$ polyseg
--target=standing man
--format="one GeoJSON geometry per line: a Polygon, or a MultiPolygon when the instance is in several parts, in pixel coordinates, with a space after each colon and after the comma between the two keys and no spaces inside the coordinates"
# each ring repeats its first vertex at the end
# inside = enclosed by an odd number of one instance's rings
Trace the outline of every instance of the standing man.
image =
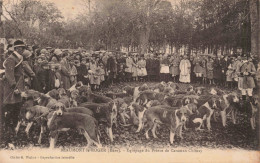
{"type": "Polygon", "coordinates": [[[69,89],[71,86],[70,80],[71,74],[70,76],[71,67],[68,61],[68,55],[67,53],[63,53],[62,59],[60,63],[61,65],[61,79],[62,87],[65,89],[69,89]]]}
{"type": "Polygon", "coordinates": [[[14,42],[14,51],[10,56],[9,55],[5,61],[4,60],[3,66],[5,69],[5,75],[3,83],[4,87],[4,93],[3,98],[4,110],[3,114],[7,113],[5,117],[5,121],[6,133],[8,128],[9,132],[14,133],[13,130],[18,121],[18,117],[20,110],[22,99],[21,94],[22,90],[23,92],[25,87],[24,80],[24,72],[22,64],[23,60],[23,56],[22,55],[25,49],[25,45],[23,41],[19,40],[18,40],[14,42]]]}
{"type": "Polygon", "coordinates": [[[108,85],[110,85],[114,83],[117,71],[117,63],[115,57],[114,57],[112,52],[109,52],[109,58],[108,58],[106,67],[108,75],[108,85]]]}
{"type": "Polygon", "coordinates": [[[245,108],[247,105],[246,98],[247,94],[249,97],[249,101],[252,101],[253,88],[255,88],[255,83],[253,77],[256,73],[256,69],[253,63],[252,62],[248,62],[247,57],[243,56],[245,57],[242,57],[242,63],[238,70],[237,70],[239,78],[238,81],[238,87],[242,94],[242,98],[244,106],[245,108]]]}

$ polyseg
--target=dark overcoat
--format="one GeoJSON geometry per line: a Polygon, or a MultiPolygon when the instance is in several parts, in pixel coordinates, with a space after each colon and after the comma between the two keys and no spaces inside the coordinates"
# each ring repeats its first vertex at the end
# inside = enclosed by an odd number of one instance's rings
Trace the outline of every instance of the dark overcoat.
{"type": "Polygon", "coordinates": [[[3,103],[6,104],[13,104],[18,103],[22,101],[21,95],[19,94],[15,94],[14,91],[16,89],[20,90],[18,91],[20,92],[24,91],[25,86],[24,81],[24,72],[22,64],[23,60],[23,57],[16,52],[14,52],[4,61],[3,66],[5,69],[5,76],[3,82],[4,87],[3,90],[4,94],[3,99],[3,103]],[[11,87],[14,86],[13,88],[11,87]]]}

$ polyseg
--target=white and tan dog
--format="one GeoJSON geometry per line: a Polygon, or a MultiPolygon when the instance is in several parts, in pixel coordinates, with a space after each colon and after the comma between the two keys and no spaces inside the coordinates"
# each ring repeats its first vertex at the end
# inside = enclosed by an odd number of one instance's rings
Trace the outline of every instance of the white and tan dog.
{"type": "Polygon", "coordinates": [[[178,109],[174,110],[175,109],[167,109],[160,107],[156,106],[156,107],[149,108],[149,109],[145,111],[144,116],[144,120],[143,118],[144,123],[145,133],[146,138],[149,139],[148,131],[149,132],[152,128],[152,133],[154,138],[158,138],[156,135],[156,128],[158,124],[165,124],[169,126],[170,132],[170,143],[173,144],[174,140],[175,133],[177,133],[183,140],[182,133],[182,128],[185,123],[186,122],[188,117],[192,114],[192,111],[190,110],[186,107],[182,107],[178,109]]]}

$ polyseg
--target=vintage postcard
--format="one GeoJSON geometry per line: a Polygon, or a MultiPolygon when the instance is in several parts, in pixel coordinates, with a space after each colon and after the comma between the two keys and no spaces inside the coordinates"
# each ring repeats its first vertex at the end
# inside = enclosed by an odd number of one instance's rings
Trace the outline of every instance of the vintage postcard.
{"type": "Polygon", "coordinates": [[[0,163],[67,162],[138,162],[142,163],[159,162],[171,163],[188,162],[210,162],[255,163],[260,162],[259,102],[260,74],[259,56],[260,52],[260,19],[259,0],[0,0],[0,163]]]}

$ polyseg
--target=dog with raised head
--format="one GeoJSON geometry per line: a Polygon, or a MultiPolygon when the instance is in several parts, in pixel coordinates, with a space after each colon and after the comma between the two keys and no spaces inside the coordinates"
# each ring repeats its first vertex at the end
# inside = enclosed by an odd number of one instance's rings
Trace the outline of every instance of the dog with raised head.
{"type": "Polygon", "coordinates": [[[113,135],[112,128],[113,124],[117,122],[117,116],[118,112],[116,104],[114,101],[110,101],[109,103],[88,103],[90,102],[80,104],[81,107],[84,107],[89,109],[94,112],[94,116],[98,121],[99,122],[105,121],[106,125],[107,132],[109,137],[112,143],[113,141],[113,135]]]}
{"type": "Polygon", "coordinates": [[[69,108],[70,106],[70,98],[68,96],[67,91],[63,88],[59,88],[58,90],[59,94],[59,98],[58,101],[64,104],[66,108],[69,108]]]}
{"type": "Polygon", "coordinates": [[[228,115],[231,114],[231,116],[233,124],[236,124],[236,120],[238,108],[234,106],[236,105],[235,104],[239,102],[239,99],[237,93],[233,92],[231,93],[222,95],[219,99],[217,105],[218,103],[218,111],[220,111],[221,118],[222,120],[222,124],[224,128],[226,126],[227,118],[228,115]]]}
{"type": "Polygon", "coordinates": [[[177,133],[183,140],[182,133],[182,126],[184,125],[190,114],[192,114],[191,110],[187,109],[187,107],[179,107],[181,108],[175,110],[173,109],[167,109],[160,107],[156,106],[148,109],[145,111],[144,115],[143,124],[144,122],[145,135],[147,139],[149,139],[149,135],[148,133],[151,129],[154,138],[157,138],[156,133],[156,128],[158,124],[165,124],[169,126],[170,132],[170,143],[173,144],[174,140],[175,133],[177,133]]]}
{"type": "Polygon", "coordinates": [[[211,118],[214,112],[217,108],[218,97],[216,96],[214,97],[212,97],[206,102],[202,105],[198,107],[198,108],[195,112],[195,114],[191,115],[189,121],[192,125],[199,123],[199,127],[198,127],[194,130],[202,130],[201,127],[204,126],[204,121],[206,120],[207,129],[210,130],[211,130],[211,118]]]}
{"type": "Polygon", "coordinates": [[[59,132],[63,131],[67,131],[70,129],[76,129],[80,132],[79,133],[84,135],[87,140],[87,147],[88,147],[94,143],[97,147],[101,147],[99,136],[98,125],[98,123],[95,118],[87,114],[78,113],[74,112],[65,112],[61,115],[58,115],[58,111],[54,111],[48,114],[48,120],[47,124],[50,131],[50,147],[52,150],[55,146],[59,133],[59,132]]]}

